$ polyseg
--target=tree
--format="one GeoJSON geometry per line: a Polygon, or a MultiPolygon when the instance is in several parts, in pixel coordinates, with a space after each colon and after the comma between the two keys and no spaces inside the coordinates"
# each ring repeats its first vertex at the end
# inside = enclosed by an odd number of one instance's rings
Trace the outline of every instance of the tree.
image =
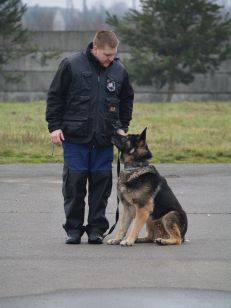
{"type": "Polygon", "coordinates": [[[154,81],[161,89],[164,85],[168,85],[168,90],[167,101],[171,101],[177,83],[189,84],[193,81],[196,73],[200,73],[204,74],[216,70],[223,60],[230,58],[231,52],[230,42],[231,32],[231,20],[227,13],[224,17],[220,13],[221,7],[213,1],[203,0],[141,0],[141,11],[131,10],[123,17],[119,18],[115,15],[107,14],[107,23],[115,28],[116,31],[123,42],[130,46],[130,57],[127,63],[130,74],[139,85],[151,85],[154,81]]]}
{"type": "Polygon", "coordinates": [[[26,10],[26,5],[22,5],[20,0],[0,0],[0,74],[5,78],[10,79],[15,81],[18,79],[3,72],[3,66],[10,63],[13,60],[30,53],[37,51],[37,47],[31,44],[30,39],[30,34],[28,30],[23,28],[22,19],[23,15],[26,10]]]}

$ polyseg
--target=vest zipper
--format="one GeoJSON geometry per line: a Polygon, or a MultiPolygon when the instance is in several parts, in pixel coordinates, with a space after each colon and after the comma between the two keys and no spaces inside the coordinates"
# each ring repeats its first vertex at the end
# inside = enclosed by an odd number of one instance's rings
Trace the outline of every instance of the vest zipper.
{"type": "Polygon", "coordinates": [[[94,135],[96,135],[98,127],[98,120],[99,114],[98,116],[100,101],[100,71],[98,71],[97,74],[97,97],[95,109],[95,119],[94,124],[95,122],[94,129],[94,135]]]}

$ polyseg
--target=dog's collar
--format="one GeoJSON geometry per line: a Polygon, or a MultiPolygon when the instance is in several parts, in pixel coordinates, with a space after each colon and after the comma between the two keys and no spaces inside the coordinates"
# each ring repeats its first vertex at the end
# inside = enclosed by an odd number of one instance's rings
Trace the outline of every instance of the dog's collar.
{"type": "Polygon", "coordinates": [[[146,160],[145,162],[136,161],[134,162],[129,163],[129,162],[124,164],[124,171],[131,171],[139,169],[139,168],[149,166],[149,164],[146,160]]]}

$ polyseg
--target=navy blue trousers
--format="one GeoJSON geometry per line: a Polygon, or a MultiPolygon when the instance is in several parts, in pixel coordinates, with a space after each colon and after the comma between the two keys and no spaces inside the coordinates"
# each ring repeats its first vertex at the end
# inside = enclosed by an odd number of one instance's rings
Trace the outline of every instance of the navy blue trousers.
{"type": "Polygon", "coordinates": [[[105,147],[101,147],[91,146],[84,144],[76,144],[63,142],[64,162],[70,169],[78,171],[84,171],[86,170],[91,172],[100,171],[108,171],[112,169],[113,153],[113,146],[105,147]]]}
{"type": "Polygon", "coordinates": [[[63,179],[63,187],[64,207],[66,219],[66,222],[63,226],[66,232],[69,236],[73,236],[76,234],[83,234],[85,230],[89,234],[95,232],[99,233],[102,235],[109,227],[108,221],[105,215],[108,199],[111,193],[112,185],[112,172],[113,150],[113,146],[105,147],[98,147],[85,144],[75,144],[64,142],[63,145],[64,158],[63,179]],[[87,191],[87,183],[88,185],[88,202],[89,208],[87,222],[86,226],[84,226],[85,213],[85,199],[87,191]]]}

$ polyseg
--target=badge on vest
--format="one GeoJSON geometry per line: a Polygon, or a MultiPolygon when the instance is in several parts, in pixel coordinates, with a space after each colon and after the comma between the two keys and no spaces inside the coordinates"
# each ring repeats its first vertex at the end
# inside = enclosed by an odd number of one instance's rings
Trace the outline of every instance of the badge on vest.
{"type": "Polygon", "coordinates": [[[111,113],[109,114],[116,113],[117,113],[118,107],[116,103],[115,102],[111,102],[111,100],[107,105],[107,112],[111,113]]]}
{"type": "Polygon", "coordinates": [[[111,92],[114,92],[115,90],[115,81],[113,80],[107,79],[107,87],[106,85],[107,89],[111,92]]]}
{"type": "Polygon", "coordinates": [[[116,107],[114,106],[109,106],[109,112],[113,113],[116,112],[116,107]]]}

